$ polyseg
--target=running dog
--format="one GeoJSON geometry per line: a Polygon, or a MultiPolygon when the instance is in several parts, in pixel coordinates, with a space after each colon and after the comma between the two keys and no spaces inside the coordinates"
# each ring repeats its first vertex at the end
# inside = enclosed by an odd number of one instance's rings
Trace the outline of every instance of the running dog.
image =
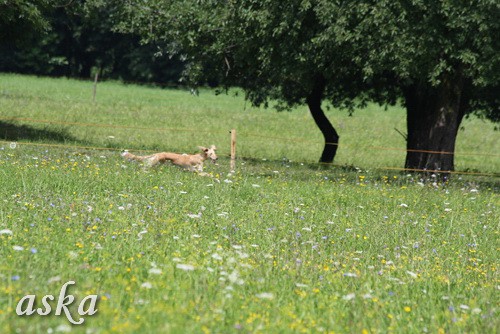
{"type": "Polygon", "coordinates": [[[158,153],[146,156],[139,156],[129,153],[126,149],[121,155],[126,159],[144,162],[146,166],[151,167],[170,161],[173,164],[184,168],[190,171],[201,173],[203,172],[203,163],[206,159],[210,159],[214,163],[217,161],[216,148],[213,144],[210,148],[199,146],[201,153],[189,155],[187,154],[181,154],[166,152],[158,153]]]}

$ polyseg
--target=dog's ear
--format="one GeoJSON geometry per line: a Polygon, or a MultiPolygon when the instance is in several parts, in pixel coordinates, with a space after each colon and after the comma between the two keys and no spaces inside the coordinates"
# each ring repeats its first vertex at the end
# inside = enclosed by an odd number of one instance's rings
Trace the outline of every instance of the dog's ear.
{"type": "Polygon", "coordinates": [[[217,148],[215,145],[211,145],[211,149],[214,150],[218,149],[217,148]]]}
{"type": "Polygon", "coordinates": [[[202,146],[198,146],[199,149],[204,152],[208,151],[208,149],[207,148],[202,146]]]}

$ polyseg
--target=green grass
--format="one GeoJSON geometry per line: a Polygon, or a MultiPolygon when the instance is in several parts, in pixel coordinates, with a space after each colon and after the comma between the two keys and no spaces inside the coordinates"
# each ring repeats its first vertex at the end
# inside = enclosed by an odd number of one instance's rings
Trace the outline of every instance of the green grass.
{"type": "MultiPolygon", "coordinates": [[[[99,85],[97,104],[92,104],[91,83],[7,75],[0,75],[0,116],[46,119],[140,127],[204,129],[207,123],[211,132],[137,130],[17,123],[16,132],[39,136],[37,142],[145,149],[155,148],[191,151],[197,144],[217,144],[223,153],[218,165],[205,166],[212,177],[203,177],[168,166],[148,170],[122,160],[117,151],[22,144],[36,139],[20,137],[16,147],[0,142],[0,229],[13,232],[0,234],[0,332],[42,333],[67,331],[69,323],[63,315],[19,317],[14,313],[19,298],[34,293],[39,300],[46,294],[58,295],[61,285],[70,280],[77,282],[69,291],[79,300],[90,294],[99,294],[98,314],[86,318],[84,325],[71,327],[74,333],[297,333],[301,332],[350,333],[493,333],[498,327],[498,260],[499,184],[496,178],[456,176],[444,186],[416,177],[372,168],[384,165],[401,166],[401,153],[359,150],[355,156],[339,155],[339,165],[358,166],[325,168],[313,164],[320,149],[317,132],[304,109],[282,114],[246,107],[240,97],[203,95],[195,98],[183,91],[170,91],[108,83],[99,85]],[[238,128],[238,153],[255,159],[239,159],[235,175],[228,174],[228,129],[238,128]],[[249,135],[301,138],[313,143],[294,143],[264,140],[249,135]]],[[[346,147],[356,148],[355,137],[365,137],[358,146],[397,145],[392,139],[402,140],[391,128],[405,124],[401,109],[393,108],[371,120],[371,110],[358,111],[352,119],[337,111],[330,114],[341,127],[346,147]],[[362,136],[348,132],[363,128],[362,136]]],[[[491,155],[496,144],[491,125],[477,120],[468,120],[458,150],[473,150],[475,145],[491,155]]],[[[498,160],[483,158],[462,167],[497,173],[498,160]]]]}
{"type": "MultiPolygon", "coordinates": [[[[44,142],[51,141],[102,147],[161,150],[172,150],[191,153],[199,145],[217,144],[222,155],[229,155],[229,129],[236,129],[238,134],[237,144],[238,156],[243,157],[275,160],[284,158],[300,162],[317,162],[323,147],[323,138],[305,107],[289,112],[278,113],[272,110],[252,108],[241,96],[227,95],[216,96],[212,92],[202,90],[199,97],[182,90],[166,90],[124,85],[119,83],[100,83],[97,88],[96,103],[92,103],[93,82],[0,74],[0,118],[17,117],[70,123],[97,124],[101,126],[86,126],[24,122],[12,122],[19,126],[29,126],[32,131],[24,131],[44,142]]],[[[406,112],[400,107],[391,107],[386,110],[373,104],[364,110],[356,110],[353,117],[349,117],[346,111],[331,110],[326,112],[341,136],[339,151],[335,161],[338,165],[364,168],[385,167],[403,167],[405,155],[405,140],[395,129],[405,133],[406,112]]],[[[500,169],[500,144],[493,124],[479,119],[465,119],[457,140],[456,170],[497,174],[500,169]]],[[[0,132],[0,139],[15,136],[16,130],[0,132]]]]}

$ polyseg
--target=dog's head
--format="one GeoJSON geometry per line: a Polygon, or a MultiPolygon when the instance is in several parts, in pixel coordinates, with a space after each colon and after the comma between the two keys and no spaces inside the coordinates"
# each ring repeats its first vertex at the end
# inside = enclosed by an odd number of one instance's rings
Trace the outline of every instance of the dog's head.
{"type": "Polygon", "coordinates": [[[211,147],[209,148],[199,146],[200,149],[203,153],[205,157],[205,159],[210,159],[214,164],[218,158],[215,151],[217,149],[215,145],[211,145],[211,147]]]}

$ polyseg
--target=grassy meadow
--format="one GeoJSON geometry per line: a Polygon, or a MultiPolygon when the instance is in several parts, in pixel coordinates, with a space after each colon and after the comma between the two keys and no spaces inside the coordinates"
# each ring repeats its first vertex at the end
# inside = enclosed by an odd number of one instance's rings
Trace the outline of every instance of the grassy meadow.
{"type": "MultiPolygon", "coordinates": [[[[404,139],[395,129],[405,132],[405,114],[400,107],[357,110],[352,118],[338,109],[327,112],[342,137],[335,167],[315,165],[322,149],[321,136],[305,108],[283,113],[249,107],[241,96],[215,95],[203,89],[198,97],[181,90],[170,90],[100,82],[94,104],[91,82],[0,74],[0,252],[0,333],[474,333],[494,333],[498,327],[499,185],[497,176],[456,175],[446,184],[437,184],[434,179],[383,169],[404,165],[404,139]],[[206,178],[168,165],[149,170],[120,158],[119,149],[194,152],[197,145],[218,145],[219,164],[205,164],[206,178]],[[64,314],[17,316],[16,305],[24,295],[36,294],[38,308],[44,295],[54,295],[53,310],[62,285],[71,280],[76,282],[68,291],[78,300],[70,307],[76,320],[78,304],[86,295],[98,294],[98,312],[80,325],[71,325],[64,314]],[[229,174],[229,129],[238,129],[236,172],[229,174]]],[[[458,138],[456,170],[491,174],[500,171],[498,134],[491,123],[473,118],[466,120],[458,138]]]]}

